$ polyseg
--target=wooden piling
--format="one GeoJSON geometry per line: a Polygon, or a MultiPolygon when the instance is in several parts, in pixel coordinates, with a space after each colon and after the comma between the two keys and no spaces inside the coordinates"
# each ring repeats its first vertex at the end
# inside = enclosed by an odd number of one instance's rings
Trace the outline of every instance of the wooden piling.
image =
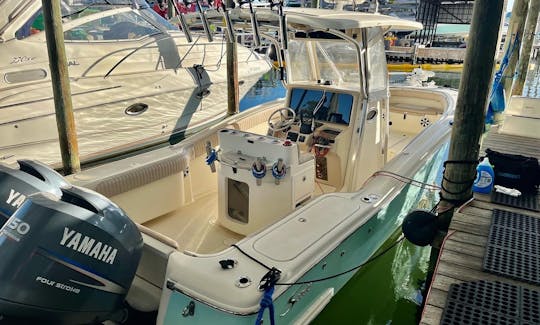
{"type": "MultiPolygon", "coordinates": [[[[504,52],[514,42],[517,35],[521,43],[523,35],[529,0],[515,0],[512,10],[511,17],[507,32],[505,43],[504,52]]],[[[504,86],[506,103],[508,101],[511,95],[513,81],[517,62],[518,62],[520,45],[519,43],[509,58],[508,65],[503,75],[502,81],[504,86]]]]}
{"type": "MultiPolygon", "coordinates": [[[[231,39],[227,36],[226,48],[227,54],[227,89],[228,93],[227,110],[227,115],[233,115],[239,112],[239,86],[238,73],[237,50],[237,44],[235,39],[231,39]]],[[[234,2],[231,0],[227,0],[227,8],[231,8],[234,6],[234,2]]]]}
{"type": "Polygon", "coordinates": [[[521,96],[523,92],[523,89],[528,70],[532,47],[540,9],[540,0],[530,0],[528,12],[523,35],[523,40],[520,53],[519,62],[516,71],[516,78],[514,81],[511,94],[521,96]]]}
{"type": "Polygon", "coordinates": [[[494,67],[500,23],[504,0],[475,0],[469,37],[469,41],[460,84],[452,132],[448,159],[442,184],[442,197],[439,211],[448,211],[439,215],[439,222],[443,229],[447,230],[452,214],[452,207],[455,203],[465,201],[471,197],[472,182],[476,174],[476,166],[473,162],[478,159],[479,149],[479,142],[484,126],[484,121],[494,67]]]}
{"type": "Polygon", "coordinates": [[[48,53],[55,107],[56,117],[64,174],[71,174],[80,171],[80,165],[77,138],[71,98],[70,85],[67,61],[64,44],[64,38],[61,17],[61,13],[60,0],[42,0],[42,5],[44,22],[48,53]]]}
{"type": "Polygon", "coordinates": [[[472,182],[476,174],[476,162],[479,152],[479,142],[484,126],[485,113],[487,106],[490,86],[494,69],[496,51],[498,44],[499,31],[504,0],[475,0],[472,21],[469,36],[469,40],[461,78],[448,157],[448,162],[445,168],[442,184],[441,199],[437,209],[438,214],[437,219],[439,230],[438,234],[431,244],[430,261],[426,283],[431,284],[435,268],[443,242],[451,222],[455,205],[465,201],[471,197],[472,182]]]}

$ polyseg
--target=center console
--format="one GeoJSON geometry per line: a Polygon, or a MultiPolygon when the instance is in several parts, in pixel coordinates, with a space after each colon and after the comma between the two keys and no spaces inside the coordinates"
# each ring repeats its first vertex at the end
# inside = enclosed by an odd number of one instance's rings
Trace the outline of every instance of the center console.
{"type": "Polygon", "coordinates": [[[336,137],[343,131],[337,128],[330,128],[318,122],[318,127],[313,133],[307,134],[300,132],[301,128],[297,126],[293,126],[286,134],[286,139],[297,144],[302,152],[311,151],[315,158],[315,175],[317,180],[323,183],[337,187],[341,184],[340,160],[335,150],[336,137]]]}
{"type": "Polygon", "coordinates": [[[247,235],[266,226],[291,212],[297,205],[310,198],[314,189],[315,164],[312,156],[300,155],[298,144],[294,141],[229,129],[224,129],[219,132],[220,151],[218,169],[218,188],[219,192],[218,205],[218,220],[221,225],[239,234],[247,235]]]}

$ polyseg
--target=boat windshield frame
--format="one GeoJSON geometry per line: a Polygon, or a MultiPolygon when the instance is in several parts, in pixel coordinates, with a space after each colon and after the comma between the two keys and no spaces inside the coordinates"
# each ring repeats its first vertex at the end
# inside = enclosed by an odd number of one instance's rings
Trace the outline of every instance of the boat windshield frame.
{"type": "Polygon", "coordinates": [[[327,30],[323,32],[296,33],[294,38],[289,40],[289,45],[286,52],[288,65],[287,66],[287,82],[290,84],[307,84],[318,85],[322,84],[348,88],[358,89],[358,85],[362,83],[362,76],[363,70],[361,57],[360,44],[362,40],[362,33],[357,33],[356,38],[345,38],[346,35],[338,31],[327,30]]]}
{"type": "Polygon", "coordinates": [[[311,84],[327,84],[331,85],[358,84],[361,80],[362,68],[359,47],[347,39],[339,38],[328,39],[316,38],[302,38],[296,37],[289,41],[287,52],[288,59],[287,74],[288,84],[306,83],[311,84]]]}
{"type": "MultiPolygon", "coordinates": [[[[5,0],[0,5],[0,10],[3,11],[0,15],[0,42],[16,38],[21,39],[27,37],[17,37],[17,33],[26,26],[29,29],[36,17],[40,14],[42,6],[40,0],[9,1],[5,0]]],[[[145,0],[95,0],[88,4],[77,3],[76,5],[71,5],[65,0],[61,0],[61,8],[63,23],[67,24],[71,22],[70,15],[81,15],[85,10],[93,8],[94,9],[98,8],[98,14],[112,9],[126,7],[142,11],[152,10],[145,0]]],[[[160,30],[169,30],[172,25],[163,19],[163,21],[156,19],[150,19],[146,13],[144,18],[156,26],[159,21],[160,30]]],[[[78,17],[72,21],[77,20],[82,17],[78,17]]]]}

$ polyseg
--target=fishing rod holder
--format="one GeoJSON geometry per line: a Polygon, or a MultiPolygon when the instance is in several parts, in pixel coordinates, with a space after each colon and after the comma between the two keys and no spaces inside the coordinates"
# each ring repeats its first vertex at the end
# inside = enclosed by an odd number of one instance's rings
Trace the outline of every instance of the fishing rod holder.
{"type": "Polygon", "coordinates": [[[252,5],[252,0],[245,0],[239,2],[240,7],[245,4],[248,4],[249,8],[250,16],[250,20],[252,29],[254,45],[257,47],[261,47],[261,38],[260,34],[259,25],[256,17],[256,13],[252,5]]]}
{"type": "Polygon", "coordinates": [[[234,29],[232,21],[230,17],[230,9],[226,8],[224,3],[222,3],[223,14],[227,31],[227,36],[229,40],[229,42],[235,42],[236,38],[234,29]]]}
{"type": "Polygon", "coordinates": [[[178,18],[179,16],[179,21],[183,32],[184,32],[186,39],[188,43],[192,43],[193,41],[187,22],[185,18],[185,14],[183,13],[179,13],[178,18]]]}
{"type": "Polygon", "coordinates": [[[203,10],[203,7],[200,0],[197,0],[196,3],[199,13],[199,17],[200,17],[203,28],[209,42],[213,42],[213,36],[211,32],[210,26],[206,15],[206,10],[203,10]]]}

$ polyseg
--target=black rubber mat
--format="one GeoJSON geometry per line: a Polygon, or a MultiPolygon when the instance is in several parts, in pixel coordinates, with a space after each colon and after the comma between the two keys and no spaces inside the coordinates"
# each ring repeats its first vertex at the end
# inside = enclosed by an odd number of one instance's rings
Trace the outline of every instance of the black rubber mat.
{"type": "Polygon", "coordinates": [[[496,209],[493,212],[493,217],[483,262],[483,270],[490,273],[517,280],[537,285],[540,285],[540,220],[530,216],[496,209]]]}
{"type": "Polygon", "coordinates": [[[508,206],[530,210],[535,211],[539,211],[538,194],[523,194],[519,197],[515,197],[497,192],[492,192],[491,197],[491,201],[494,203],[508,206]]]}
{"type": "Polygon", "coordinates": [[[494,209],[492,216],[492,224],[500,227],[511,228],[540,235],[540,219],[538,218],[531,217],[527,215],[512,212],[504,210],[494,209]]]}
{"type": "Polygon", "coordinates": [[[539,301],[540,293],[529,289],[501,282],[479,281],[456,284],[452,284],[449,291],[440,324],[538,324],[540,321],[540,312],[539,301]]]}
{"type": "Polygon", "coordinates": [[[521,317],[523,321],[522,324],[540,324],[540,292],[538,291],[531,290],[527,288],[522,288],[522,313],[521,317]]]}

